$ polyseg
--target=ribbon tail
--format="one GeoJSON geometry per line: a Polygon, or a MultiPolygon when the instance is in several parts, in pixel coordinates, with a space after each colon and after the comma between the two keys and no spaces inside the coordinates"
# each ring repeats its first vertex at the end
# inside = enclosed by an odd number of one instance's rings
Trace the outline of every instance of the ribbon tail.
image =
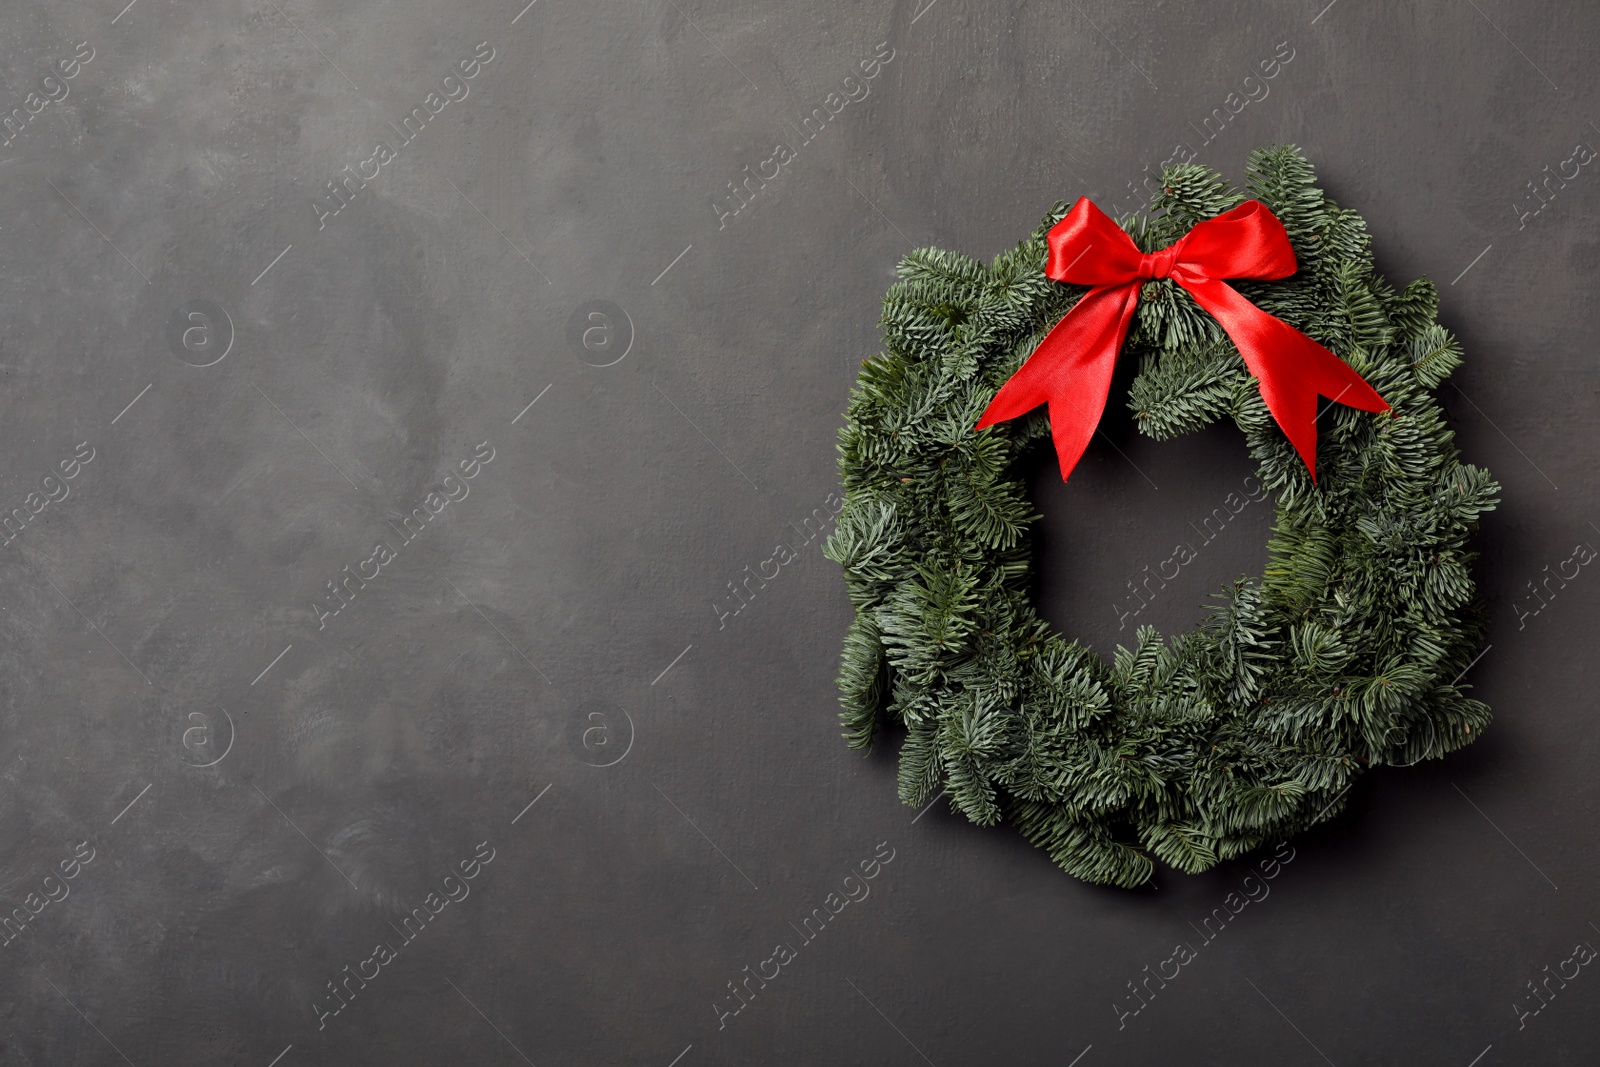
{"type": "Polygon", "coordinates": [[[1317,401],[1319,394],[1346,406],[1370,412],[1388,411],[1391,407],[1360,375],[1329,350],[1285,322],[1260,309],[1224,282],[1208,278],[1178,279],[1204,309],[1214,316],[1238,349],[1248,369],[1256,377],[1263,400],[1316,481],[1317,401]]]}
{"type": "Polygon", "coordinates": [[[1108,397],[1114,366],[1137,304],[1140,282],[1097,287],[1087,292],[1051,330],[1019,370],[999,390],[977,423],[976,430],[1026,414],[1042,403],[1049,405],[1050,426],[1064,482],[1086,449],[1100,421],[1108,397]]]}

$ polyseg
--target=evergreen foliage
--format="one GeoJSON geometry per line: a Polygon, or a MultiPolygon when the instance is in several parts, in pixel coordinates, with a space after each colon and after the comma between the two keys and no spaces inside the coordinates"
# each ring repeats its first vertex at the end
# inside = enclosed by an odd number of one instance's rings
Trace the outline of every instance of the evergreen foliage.
{"type": "MultiPolygon", "coordinates": [[[[1397,291],[1376,273],[1364,220],[1326,198],[1298,149],[1282,147],[1253,154],[1247,188],[1284,222],[1300,271],[1282,282],[1233,282],[1243,295],[1339,354],[1394,407],[1393,418],[1329,404],[1321,419],[1316,484],[1272,418],[1239,356],[1216,322],[1170,279],[1146,283],[1122,358],[1140,360],[1128,399],[1142,432],[1166,440],[1228,416],[1237,424],[1277,509],[1265,574],[1233,583],[1196,630],[1164,639],[1148,626],[1109,663],[1045,624],[1030,602],[1031,521],[1019,458],[1049,438],[1045,410],[977,432],[973,428],[990,399],[1085,289],[1045,278],[1046,233],[1067,211],[1060,203],[1032,236],[988,265],[933,247],[908,253],[883,304],[883,351],[863,364],[838,445],[847,500],[825,553],[843,566],[856,616],[845,637],[840,680],[846,741],[863,750],[887,722],[905,727],[898,786],[904,803],[919,807],[943,790],[955,808],[980,825],[1008,820],[1070,874],[1091,882],[1133,887],[1151,879],[1155,859],[1193,873],[1334,816],[1361,769],[1438,757],[1476,739],[1491,717],[1460,680],[1483,640],[1467,540],[1499,490],[1486,471],[1461,462],[1433,391],[1462,362],[1458,344],[1436,321],[1437,291],[1425,278],[1397,291]]],[[[1155,251],[1246,198],[1211,169],[1186,164],[1171,169],[1149,215],[1121,221],[1141,250],[1155,251]]]]}

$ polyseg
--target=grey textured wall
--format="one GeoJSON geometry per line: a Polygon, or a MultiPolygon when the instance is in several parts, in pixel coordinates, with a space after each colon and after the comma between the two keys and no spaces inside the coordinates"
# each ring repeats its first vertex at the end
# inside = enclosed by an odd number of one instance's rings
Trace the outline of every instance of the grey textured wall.
{"type": "MultiPolygon", "coordinates": [[[[1585,570],[1536,601],[1528,587],[1600,539],[1594,483],[1599,185],[1594,6],[1502,0],[1232,0],[1226,3],[628,0],[478,0],[425,4],[288,0],[13,0],[1,15],[0,506],[21,511],[0,554],[0,913],[0,1062],[7,1064],[1052,1064],[1591,1064],[1600,1034],[1596,833],[1594,614],[1600,579],[1585,570]],[[1135,894],[1079,885],[1015,835],[896,803],[892,751],[861,760],[838,739],[832,678],[849,603],[815,533],[835,506],[834,432],[898,256],[927,243],[989,256],[1019,240],[1058,197],[1137,208],[1143,176],[1183,144],[1236,178],[1252,146],[1300,143],[1335,197],[1366,215],[1390,278],[1434,277],[1470,362],[1442,392],[1466,453],[1504,484],[1479,571],[1495,626],[1472,679],[1498,716],[1484,741],[1444,762],[1370,775],[1339,820],[1281,850],[1135,894]],[[808,937],[801,921],[866,866],[869,892],[808,937]],[[1248,884],[1255,896],[1209,940],[1201,922],[1248,884]],[[762,566],[772,577],[739,612],[729,585],[762,566]],[[810,139],[797,127],[834,92],[837,111],[810,139]],[[778,978],[731,993],[786,944],[778,978]],[[748,169],[774,176],[745,203],[730,194],[748,169]]],[[[1149,479],[1097,444],[1069,487],[1039,474],[1041,604],[1055,623],[1106,651],[1128,632],[1125,585],[1250,472],[1228,432],[1162,445],[1138,437],[1114,397],[1109,432],[1149,479]]],[[[1209,588],[1261,563],[1270,515],[1250,509],[1137,620],[1183,628],[1209,588]]]]}

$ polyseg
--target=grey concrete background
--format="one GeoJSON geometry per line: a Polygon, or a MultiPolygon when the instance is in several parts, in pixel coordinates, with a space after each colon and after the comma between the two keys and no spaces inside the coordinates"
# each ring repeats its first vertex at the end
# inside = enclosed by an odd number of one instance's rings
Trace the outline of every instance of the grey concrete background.
{"type": "MultiPolygon", "coordinates": [[[[1577,147],[1599,143],[1593,5],[1500,0],[1067,3],[462,0],[449,4],[21,0],[0,13],[0,189],[0,503],[27,519],[0,553],[0,902],[16,928],[0,951],[0,1062],[7,1064],[1079,1064],[1573,1064],[1594,1062],[1600,988],[1575,945],[1598,943],[1593,648],[1600,579],[1584,571],[1537,602],[1528,588],[1600,536],[1595,486],[1600,179],[1577,147]],[[1012,833],[897,804],[891,751],[859,759],[837,737],[833,677],[849,604],[816,536],[836,483],[833,435],[899,255],[928,243],[989,257],[1022,237],[1055,199],[1090,195],[1110,210],[1138,206],[1137,181],[1182,142],[1237,179],[1251,147],[1300,143],[1335,197],[1365,214],[1390,278],[1434,277],[1469,363],[1442,392],[1466,453],[1504,484],[1479,573],[1495,625],[1472,679],[1498,716],[1484,741],[1441,763],[1370,775],[1338,822],[1293,842],[1270,882],[1246,881],[1271,854],[1133,894],[1079,885],[1012,833]],[[429,121],[335,216],[312,207],[418,106],[429,121]],[[883,43],[893,56],[809,143],[794,128],[883,43]],[[807,941],[799,924],[877,855],[870,891],[807,941]],[[727,189],[783,141],[797,152],[736,216],[727,189]],[[783,542],[798,553],[736,616],[730,587],[783,542]],[[395,552],[335,616],[328,586],[382,542],[395,552]],[[1244,80],[1277,53],[1293,56],[1207,144],[1197,130],[1264,83],[1244,80]],[[1271,890],[1206,941],[1201,922],[1246,885],[1271,890]],[[782,944],[796,957],[741,1000],[730,992],[782,944]],[[1196,953],[1177,978],[1132,992],[1183,941],[1196,953]],[[486,441],[475,478],[443,480],[486,441]],[[471,80],[443,81],[483,43],[471,80]]],[[[1041,605],[1057,624],[1110,652],[1125,585],[1250,472],[1226,431],[1165,445],[1139,439],[1113,398],[1110,433],[1149,481],[1097,444],[1069,487],[1039,475],[1041,605]]],[[[1260,563],[1270,516],[1256,507],[1140,617],[1169,630],[1191,624],[1207,590],[1260,563]]]]}

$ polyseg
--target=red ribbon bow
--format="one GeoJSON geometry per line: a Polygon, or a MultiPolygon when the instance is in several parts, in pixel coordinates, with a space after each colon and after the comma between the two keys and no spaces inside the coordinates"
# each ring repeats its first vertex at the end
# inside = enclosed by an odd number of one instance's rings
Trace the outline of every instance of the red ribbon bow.
{"type": "Polygon", "coordinates": [[[1315,479],[1316,405],[1318,395],[1370,413],[1389,410],[1389,405],[1352,369],[1326,348],[1281,320],[1259,309],[1221,278],[1276,280],[1295,274],[1298,265],[1283,225],[1263,203],[1253,200],[1197,225],[1187,234],[1159,252],[1143,254],[1117,224],[1084,197],[1071,210],[1049,233],[1046,273],[1053,280],[1092,287],[1051,330],[1020,369],[1001,388],[978,421],[977,430],[1017,417],[1046,402],[1064,482],[1084,452],[1103,414],[1115,365],[1145,280],[1172,278],[1218,321],[1258,381],[1262,398],[1315,479]]]}

